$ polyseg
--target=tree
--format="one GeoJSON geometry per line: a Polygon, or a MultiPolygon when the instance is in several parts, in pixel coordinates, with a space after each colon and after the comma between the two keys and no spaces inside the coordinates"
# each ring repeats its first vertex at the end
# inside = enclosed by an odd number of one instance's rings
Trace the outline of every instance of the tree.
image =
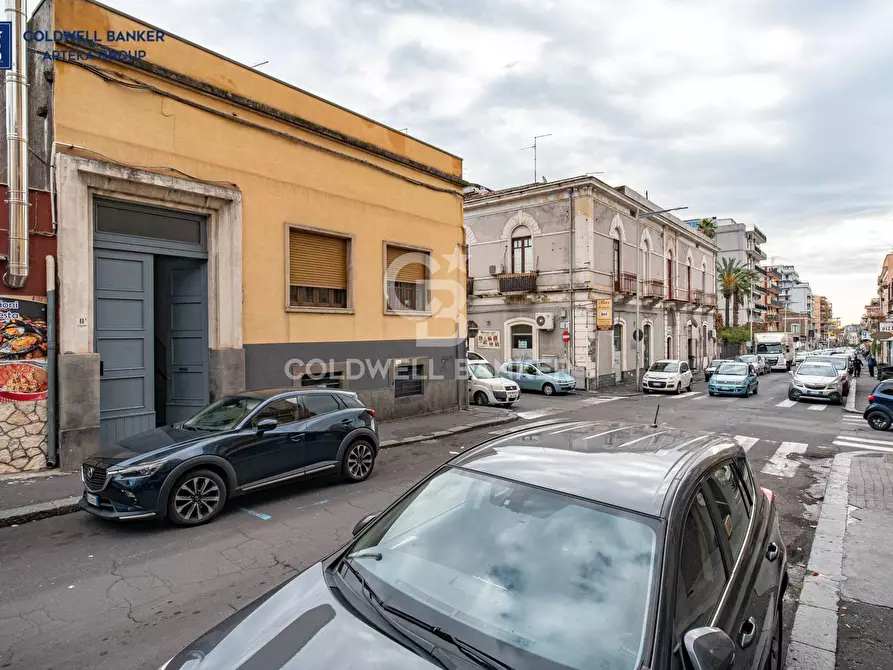
{"type": "Polygon", "coordinates": [[[711,239],[715,239],[717,232],[716,218],[701,218],[697,224],[697,230],[711,239]]]}
{"type": "Polygon", "coordinates": [[[730,313],[731,301],[736,294],[740,272],[743,268],[735,259],[727,258],[722,258],[717,265],[716,274],[718,290],[723,296],[725,300],[725,316],[724,323],[727,327],[734,324],[730,321],[730,313]]]}
{"type": "Polygon", "coordinates": [[[743,304],[745,296],[750,294],[752,289],[753,283],[755,279],[755,275],[754,271],[743,267],[739,265],[736,284],[734,291],[733,307],[734,313],[734,325],[738,326],[738,320],[739,306],[743,304]]]}

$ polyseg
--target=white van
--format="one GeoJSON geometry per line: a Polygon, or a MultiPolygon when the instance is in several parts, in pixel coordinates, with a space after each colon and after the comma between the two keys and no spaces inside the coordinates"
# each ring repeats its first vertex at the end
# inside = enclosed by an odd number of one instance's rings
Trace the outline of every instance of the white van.
{"type": "Polygon", "coordinates": [[[518,400],[520,393],[520,387],[515,382],[499,377],[489,362],[485,361],[469,359],[466,363],[466,367],[468,379],[468,391],[471,401],[479,405],[498,405],[509,407],[518,400]]]}

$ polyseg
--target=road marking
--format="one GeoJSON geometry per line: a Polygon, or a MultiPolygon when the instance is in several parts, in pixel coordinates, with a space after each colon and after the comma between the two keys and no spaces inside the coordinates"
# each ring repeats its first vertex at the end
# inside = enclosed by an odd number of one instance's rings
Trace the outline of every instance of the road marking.
{"type": "Polygon", "coordinates": [[[885,447],[860,443],[840,440],[834,440],[833,445],[840,447],[845,447],[847,448],[876,451],[886,453],[893,453],[893,447],[885,447]]]}
{"type": "Polygon", "coordinates": [[[578,405],[583,406],[591,406],[611,402],[622,399],[622,397],[607,396],[603,397],[588,398],[578,403],[578,405]]]}
{"type": "Polygon", "coordinates": [[[710,397],[706,394],[702,394],[697,397],[692,399],[695,400],[695,401],[704,399],[708,397],[710,397]]]}
{"type": "Polygon", "coordinates": [[[893,447],[893,440],[880,439],[872,438],[866,438],[843,436],[839,436],[835,439],[843,439],[851,441],[860,442],[870,444],[875,444],[893,447]]]}
{"type": "Polygon", "coordinates": [[[746,436],[737,435],[733,437],[743,448],[746,452],[750,450],[759,440],[759,438],[750,437],[746,436]]]}
{"type": "Polygon", "coordinates": [[[809,445],[805,443],[789,442],[783,442],[764,466],[761,471],[762,473],[780,477],[792,478],[800,465],[800,463],[788,457],[798,454],[804,454],[809,445]]]}
{"type": "Polygon", "coordinates": [[[827,407],[827,405],[809,405],[807,409],[813,411],[824,411],[827,407]]]}
{"type": "Polygon", "coordinates": [[[523,429],[526,430],[539,427],[552,425],[560,422],[560,419],[551,419],[542,421],[525,424],[511,428],[495,430],[488,433],[491,435],[503,435],[523,429]]]}
{"type": "Polygon", "coordinates": [[[850,386],[849,393],[847,397],[846,406],[847,409],[852,411],[855,410],[855,406],[856,392],[857,383],[854,378],[850,386]]]}
{"type": "Polygon", "coordinates": [[[776,406],[779,407],[789,408],[794,406],[797,405],[797,401],[791,400],[792,399],[787,399],[777,404],[776,406]]]}
{"type": "Polygon", "coordinates": [[[671,397],[670,399],[676,400],[689,399],[695,399],[696,396],[702,396],[704,392],[692,392],[681,395],[671,397]]]}
{"type": "Polygon", "coordinates": [[[241,508],[241,511],[245,512],[250,515],[254,516],[262,520],[267,520],[271,518],[271,516],[257,511],[245,508],[241,508]]]}
{"type": "Polygon", "coordinates": [[[516,413],[518,417],[523,420],[529,420],[547,416],[554,413],[568,411],[567,409],[547,408],[538,410],[534,410],[516,413]]]}

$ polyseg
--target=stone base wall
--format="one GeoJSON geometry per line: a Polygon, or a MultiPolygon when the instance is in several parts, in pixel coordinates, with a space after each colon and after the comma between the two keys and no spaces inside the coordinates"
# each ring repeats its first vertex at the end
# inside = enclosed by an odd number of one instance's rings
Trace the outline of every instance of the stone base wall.
{"type": "Polygon", "coordinates": [[[47,400],[37,401],[22,401],[0,402],[0,474],[21,472],[46,468],[47,440],[47,400]]]}

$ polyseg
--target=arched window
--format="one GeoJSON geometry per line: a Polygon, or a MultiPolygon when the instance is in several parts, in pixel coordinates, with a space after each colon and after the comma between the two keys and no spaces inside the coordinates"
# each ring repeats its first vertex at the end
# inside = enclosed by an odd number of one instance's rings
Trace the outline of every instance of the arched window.
{"type": "Polygon", "coordinates": [[[673,359],[672,350],[672,336],[667,336],[666,341],[666,359],[673,359]]]}
{"type": "Polygon", "coordinates": [[[666,271],[667,277],[666,276],[667,284],[667,296],[670,300],[674,299],[674,267],[672,251],[668,251],[667,256],[667,267],[666,271]]]}
{"type": "Polygon", "coordinates": [[[708,293],[707,288],[707,276],[708,274],[706,262],[702,264],[702,280],[701,284],[702,284],[701,290],[705,295],[708,293]]]}
{"type": "Polygon", "coordinates": [[[650,245],[647,238],[642,241],[640,248],[640,254],[641,258],[640,265],[642,281],[647,282],[652,279],[651,274],[651,254],[650,245]]]}
{"type": "Polygon", "coordinates": [[[686,284],[686,290],[689,294],[689,298],[691,298],[692,282],[692,268],[690,262],[691,261],[687,261],[686,268],[687,273],[686,284]]]}
{"type": "Polygon", "coordinates": [[[530,230],[526,226],[520,225],[513,229],[511,236],[511,273],[518,273],[532,272],[534,268],[532,246],[532,242],[530,230]]]}

